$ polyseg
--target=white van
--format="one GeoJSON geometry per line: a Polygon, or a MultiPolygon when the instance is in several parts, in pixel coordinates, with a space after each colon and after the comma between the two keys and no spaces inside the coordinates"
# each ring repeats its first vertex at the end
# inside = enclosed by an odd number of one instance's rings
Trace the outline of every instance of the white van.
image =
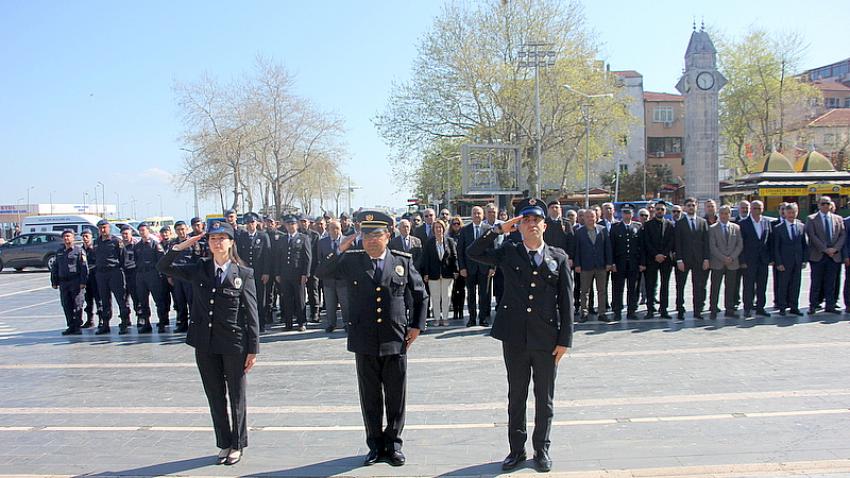
{"type": "MultiPolygon", "coordinates": [[[[43,215],[39,216],[29,216],[24,219],[22,226],[22,233],[49,232],[61,232],[67,229],[72,229],[78,236],[85,230],[90,230],[95,238],[98,234],[97,222],[101,220],[101,217],[92,215],[43,215]]],[[[111,231],[113,235],[120,235],[120,230],[113,222],[111,225],[111,231]]]]}

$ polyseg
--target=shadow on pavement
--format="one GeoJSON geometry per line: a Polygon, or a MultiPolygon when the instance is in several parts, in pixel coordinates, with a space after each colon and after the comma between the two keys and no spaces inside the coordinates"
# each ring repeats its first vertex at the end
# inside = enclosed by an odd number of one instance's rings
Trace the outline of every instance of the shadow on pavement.
{"type": "Polygon", "coordinates": [[[503,474],[519,472],[525,468],[533,468],[531,460],[508,472],[503,472],[501,469],[501,462],[494,462],[470,466],[461,468],[437,475],[439,477],[458,477],[462,476],[466,477],[473,476],[477,477],[496,476],[503,474]]]}
{"type": "MultiPolygon", "coordinates": [[[[306,465],[287,469],[268,472],[256,473],[250,473],[250,477],[283,477],[287,476],[306,477],[325,477],[339,475],[357,469],[363,468],[363,462],[364,456],[350,456],[306,465]]],[[[382,465],[378,464],[377,467],[382,465]]]]}
{"type": "Polygon", "coordinates": [[[215,466],[215,456],[206,456],[202,457],[157,464],[130,469],[114,471],[107,471],[99,473],[79,475],[78,478],[117,476],[159,476],[175,474],[208,466],[215,466]]]}

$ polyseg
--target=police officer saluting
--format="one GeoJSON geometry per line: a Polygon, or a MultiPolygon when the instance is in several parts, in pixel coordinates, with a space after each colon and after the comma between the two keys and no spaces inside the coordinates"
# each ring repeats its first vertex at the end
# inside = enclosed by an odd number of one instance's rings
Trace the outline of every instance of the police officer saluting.
{"type": "Polygon", "coordinates": [[[150,318],[151,314],[149,296],[153,296],[158,318],[158,332],[163,333],[168,323],[168,303],[166,299],[167,290],[163,289],[161,276],[155,267],[164,254],[163,246],[151,236],[149,226],[143,222],[139,224],[138,229],[141,239],[133,246],[136,266],[136,293],[138,309],[138,318],[143,323],[138,333],[152,333],[150,318]]]}
{"type": "Polygon", "coordinates": [[[356,236],[348,236],[339,246],[339,253],[331,253],[318,266],[316,273],[320,279],[337,279],[347,282],[349,312],[347,349],[355,353],[361,409],[366,431],[366,441],[370,451],[363,462],[366,467],[382,460],[395,467],[405,464],[401,435],[405,420],[405,408],[407,351],[425,327],[427,294],[420,274],[415,270],[411,254],[388,249],[390,216],[378,211],[365,211],[360,214],[363,249],[351,249],[356,236]],[[411,292],[413,300],[409,326],[406,318],[404,297],[406,289],[411,292]],[[387,427],[382,429],[384,404],[386,408],[387,427]]]}
{"type": "Polygon", "coordinates": [[[110,234],[110,222],[102,218],[97,224],[99,231],[99,236],[95,243],[97,283],[103,309],[102,324],[96,331],[96,335],[111,333],[109,323],[112,317],[112,297],[114,296],[118,304],[121,321],[118,334],[129,334],[130,316],[129,307],[125,295],[125,277],[122,269],[125,257],[123,242],[118,238],[110,234]]]}
{"type": "Polygon", "coordinates": [[[236,252],[233,227],[225,223],[212,227],[209,232],[209,244],[212,257],[179,265],[174,264],[183,250],[192,248],[205,235],[201,233],[173,246],[157,265],[159,272],[190,282],[192,286],[192,311],[186,343],[195,348],[195,358],[209,404],[219,452],[216,463],[231,465],[240,461],[247,443],[246,394],[246,374],[254,366],[259,348],[259,331],[254,274],[250,268],[243,265],[236,252]],[[232,416],[228,417],[228,397],[232,416]]]}
{"type": "Polygon", "coordinates": [[[518,205],[519,216],[496,226],[471,244],[467,252],[470,258],[491,266],[496,266],[504,271],[505,291],[496,313],[491,335],[502,342],[508,381],[508,433],[510,452],[502,464],[502,470],[513,470],[526,459],[525,444],[527,439],[526,422],[526,403],[530,378],[534,376],[535,424],[532,440],[535,466],[539,472],[548,472],[552,465],[548,452],[550,444],[549,436],[553,414],[553,401],[557,365],[572,345],[573,327],[573,274],[569,267],[567,254],[561,249],[547,245],[543,240],[545,228],[543,202],[534,198],[525,200],[518,205]],[[505,241],[499,249],[493,246],[498,235],[511,233],[515,229],[521,233],[522,243],[505,241]]]}
{"type": "Polygon", "coordinates": [[[251,212],[244,214],[245,229],[236,231],[236,243],[238,254],[248,267],[253,268],[258,308],[258,314],[260,318],[259,327],[261,332],[265,330],[266,309],[268,304],[266,289],[270,276],[271,260],[271,245],[269,237],[266,233],[258,230],[259,218],[257,214],[251,212]]]}
{"type": "Polygon", "coordinates": [[[79,246],[74,244],[75,233],[69,229],[65,229],[62,234],[63,246],[59,248],[55,255],[55,261],[51,273],[51,284],[53,288],[60,290],[60,299],[66,319],[67,328],[61,335],[81,335],[82,315],[85,289],[88,279],[88,268],[86,252],[79,246]]]}

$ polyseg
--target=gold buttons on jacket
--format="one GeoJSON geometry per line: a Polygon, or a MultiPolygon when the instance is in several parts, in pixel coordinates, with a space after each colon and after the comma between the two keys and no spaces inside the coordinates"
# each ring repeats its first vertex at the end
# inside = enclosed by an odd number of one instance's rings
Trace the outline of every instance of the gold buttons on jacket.
{"type": "Polygon", "coordinates": [[[380,303],[382,299],[381,297],[377,297],[376,300],[376,302],[380,303]]]}
{"type": "Polygon", "coordinates": [[[379,318],[375,321],[378,323],[382,323],[382,319],[380,318],[379,318]]]}
{"type": "Polygon", "coordinates": [[[376,311],[377,313],[381,313],[382,311],[382,309],[381,308],[377,308],[376,311]]]}
{"type": "Polygon", "coordinates": [[[381,291],[381,287],[380,286],[375,288],[376,292],[380,292],[381,291]]]}

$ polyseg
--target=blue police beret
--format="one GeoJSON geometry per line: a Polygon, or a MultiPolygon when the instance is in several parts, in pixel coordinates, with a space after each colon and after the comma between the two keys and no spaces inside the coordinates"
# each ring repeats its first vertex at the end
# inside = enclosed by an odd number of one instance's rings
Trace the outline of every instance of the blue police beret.
{"type": "Polygon", "coordinates": [[[234,232],[232,227],[229,223],[223,222],[216,222],[213,226],[207,233],[208,237],[215,234],[227,234],[232,240],[234,237],[234,232]]]}
{"type": "Polygon", "coordinates": [[[62,233],[63,237],[65,234],[69,234],[74,235],[76,234],[74,230],[70,229],[64,229],[62,233]]]}
{"type": "Polygon", "coordinates": [[[159,231],[160,233],[164,233],[165,232],[170,231],[169,226],[162,226],[159,231]]]}
{"type": "Polygon", "coordinates": [[[100,227],[104,225],[109,225],[110,223],[109,221],[105,219],[101,219],[101,220],[97,222],[97,226],[100,227]]]}
{"type": "Polygon", "coordinates": [[[226,209],[228,210],[224,211],[224,216],[227,216],[231,214],[236,214],[236,211],[233,209],[226,209]]]}
{"type": "Polygon", "coordinates": [[[543,207],[544,202],[542,200],[534,198],[528,198],[521,201],[518,205],[516,209],[518,211],[518,215],[523,216],[532,215],[536,215],[541,217],[545,217],[546,213],[543,207]]]}
{"type": "MultiPolygon", "coordinates": [[[[142,222],[138,224],[137,229],[142,229],[140,228],[145,227],[149,228],[150,227],[146,222],[142,222]]],[[[122,229],[123,231],[123,228],[122,229]]]]}
{"type": "Polygon", "coordinates": [[[251,212],[249,212],[243,215],[244,222],[254,222],[259,221],[259,215],[255,213],[251,212]]]}
{"type": "Polygon", "coordinates": [[[199,217],[193,217],[190,222],[193,225],[198,223],[202,223],[203,221],[204,220],[199,217]]]}
{"type": "Polygon", "coordinates": [[[298,218],[293,214],[287,214],[282,216],[281,220],[285,223],[296,223],[298,222],[298,218]]]}
{"type": "Polygon", "coordinates": [[[187,225],[185,221],[179,220],[174,225],[175,227],[180,226],[185,226],[187,225]]]}

